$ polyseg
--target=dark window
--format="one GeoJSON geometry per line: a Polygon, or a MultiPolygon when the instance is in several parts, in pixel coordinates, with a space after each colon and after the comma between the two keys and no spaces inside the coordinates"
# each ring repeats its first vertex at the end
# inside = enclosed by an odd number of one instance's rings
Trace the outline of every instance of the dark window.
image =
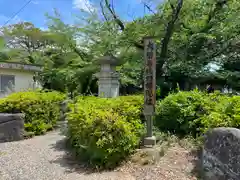
{"type": "Polygon", "coordinates": [[[8,90],[12,90],[14,89],[15,81],[15,76],[11,75],[0,75],[0,81],[1,85],[0,83],[1,87],[1,92],[7,92],[8,90]]]}

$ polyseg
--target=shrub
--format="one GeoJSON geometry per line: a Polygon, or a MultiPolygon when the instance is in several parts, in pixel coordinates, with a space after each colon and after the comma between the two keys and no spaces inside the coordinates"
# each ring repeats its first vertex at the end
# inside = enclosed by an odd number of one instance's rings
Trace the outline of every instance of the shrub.
{"type": "Polygon", "coordinates": [[[140,121],[141,107],[140,102],[141,104],[142,97],[136,97],[130,96],[128,97],[122,97],[111,99],[92,97],[79,97],[75,104],[70,105],[71,111],[67,114],[68,124],[68,136],[72,146],[77,153],[79,155],[92,164],[102,167],[108,168],[113,167],[126,157],[133,152],[140,141],[140,136],[143,126],[140,121]]]}
{"type": "Polygon", "coordinates": [[[25,130],[28,132],[32,132],[36,135],[42,134],[49,130],[53,128],[60,116],[60,108],[59,103],[65,99],[65,97],[63,94],[56,92],[47,92],[33,91],[28,92],[20,92],[14,93],[4,98],[0,99],[0,112],[5,113],[25,113],[25,130]]]}
{"type": "Polygon", "coordinates": [[[206,109],[205,113],[200,115],[197,120],[196,118],[194,121],[195,128],[197,129],[197,132],[204,133],[209,129],[211,128],[222,127],[237,127],[231,122],[233,122],[233,118],[231,117],[234,110],[231,107],[231,97],[217,93],[212,93],[214,94],[205,94],[205,100],[203,105],[206,109]]]}
{"type": "MultiPolygon", "coordinates": [[[[210,128],[222,126],[227,126],[231,125],[232,118],[227,114],[227,107],[229,106],[229,101],[230,97],[222,95],[218,92],[212,94],[208,94],[195,90],[194,91],[184,92],[179,92],[175,94],[171,94],[157,104],[157,114],[155,123],[158,128],[165,131],[168,131],[182,135],[191,134],[196,135],[205,131],[210,128]]],[[[228,112],[232,108],[228,108],[228,112]]]]}
{"type": "Polygon", "coordinates": [[[155,124],[159,129],[166,131],[168,131],[179,134],[188,134],[191,130],[191,123],[197,118],[200,113],[204,113],[205,108],[202,108],[203,101],[205,101],[203,97],[203,93],[195,91],[191,91],[193,92],[180,92],[176,94],[171,94],[157,104],[156,110],[157,112],[155,124]]]}
{"type": "Polygon", "coordinates": [[[117,98],[108,99],[106,98],[99,98],[91,96],[81,96],[77,99],[77,103],[84,104],[86,103],[91,105],[98,109],[101,109],[106,111],[110,109],[114,112],[116,112],[120,115],[124,116],[128,122],[130,122],[135,125],[135,127],[136,131],[141,132],[142,130],[142,124],[138,121],[142,118],[143,102],[144,102],[143,97],[143,96],[138,95],[140,96],[121,96],[117,98]]]}

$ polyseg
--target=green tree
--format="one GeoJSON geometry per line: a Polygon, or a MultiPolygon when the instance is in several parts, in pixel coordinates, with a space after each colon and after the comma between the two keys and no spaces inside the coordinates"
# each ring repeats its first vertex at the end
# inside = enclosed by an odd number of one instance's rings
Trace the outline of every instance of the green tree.
{"type": "Polygon", "coordinates": [[[44,48],[51,43],[51,39],[49,36],[48,32],[43,31],[38,28],[37,28],[31,23],[27,22],[23,22],[23,23],[14,24],[12,25],[6,26],[2,28],[3,36],[5,38],[7,47],[9,48],[9,57],[10,59],[14,59],[16,61],[22,61],[28,63],[42,63],[40,62],[39,61],[39,56],[41,56],[41,54],[44,48]]]}
{"type": "Polygon", "coordinates": [[[157,73],[158,83],[162,88],[166,83],[173,88],[178,84],[184,89],[186,82],[191,83],[197,82],[196,80],[201,79],[212,75],[209,64],[223,64],[224,61],[230,57],[232,53],[236,53],[236,42],[238,39],[240,21],[237,18],[239,14],[240,2],[233,0],[234,1],[216,0],[205,1],[197,0],[184,0],[168,1],[158,6],[158,10],[151,10],[155,14],[143,17],[127,24],[120,20],[107,0],[104,1],[107,8],[112,15],[113,20],[118,24],[123,33],[130,43],[138,49],[142,49],[141,44],[141,39],[145,36],[155,36],[158,46],[157,73]]]}
{"type": "Polygon", "coordinates": [[[98,70],[97,60],[106,53],[110,53],[118,58],[123,64],[117,68],[121,75],[122,90],[128,93],[130,88],[141,89],[143,82],[143,37],[148,36],[155,36],[157,47],[157,84],[160,86],[162,95],[165,96],[170,90],[174,90],[179,83],[180,89],[187,89],[186,84],[194,85],[209,79],[213,76],[221,80],[222,83],[233,84],[238,78],[238,58],[239,30],[240,22],[237,18],[240,12],[240,3],[236,0],[224,1],[226,0],[211,0],[207,1],[197,0],[169,0],[159,4],[155,4],[156,9],[151,9],[150,5],[143,3],[143,5],[152,13],[129,22],[125,22],[116,14],[115,7],[106,0],[101,0],[99,7],[101,11],[100,15],[95,11],[76,18],[75,24],[67,24],[63,22],[60,14],[56,10],[53,16],[47,16],[49,31],[41,31],[29,23],[19,24],[5,27],[5,34],[8,39],[7,43],[10,50],[7,57],[18,57],[28,62],[34,63],[38,62],[44,65],[45,69],[41,76],[42,81],[45,87],[57,90],[82,93],[92,93],[96,92],[96,79],[94,75],[98,70]],[[219,70],[213,72],[211,64],[219,67],[219,70]],[[230,79],[225,82],[224,79],[230,79]]]}

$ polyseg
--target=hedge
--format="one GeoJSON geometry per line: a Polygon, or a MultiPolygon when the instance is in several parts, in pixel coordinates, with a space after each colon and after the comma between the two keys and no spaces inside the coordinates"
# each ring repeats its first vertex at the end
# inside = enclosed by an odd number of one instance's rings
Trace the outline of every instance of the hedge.
{"type": "Polygon", "coordinates": [[[134,151],[139,144],[142,131],[143,131],[143,126],[140,120],[142,109],[143,96],[127,96],[112,99],[108,99],[95,97],[79,97],[76,103],[70,105],[71,111],[67,114],[68,124],[68,138],[73,148],[79,157],[93,165],[99,167],[110,168],[116,165],[134,151]]]}
{"type": "Polygon", "coordinates": [[[240,127],[240,97],[236,96],[231,97],[217,92],[209,94],[195,90],[195,91],[184,92],[180,92],[175,94],[171,94],[157,104],[156,109],[156,117],[155,124],[159,129],[165,131],[169,131],[181,135],[186,135],[190,134],[195,136],[200,135],[210,128],[221,127],[240,127]]]}
{"type": "Polygon", "coordinates": [[[65,95],[55,91],[51,92],[30,91],[28,92],[19,92],[11,94],[4,98],[0,99],[0,113],[25,113],[25,130],[28,132],[36,134],[34,135],[39,135],[44,133],[47,131],[52,129],[55,125],[60,116],[60,108],[59,103],[65,99],[65,95]]]}

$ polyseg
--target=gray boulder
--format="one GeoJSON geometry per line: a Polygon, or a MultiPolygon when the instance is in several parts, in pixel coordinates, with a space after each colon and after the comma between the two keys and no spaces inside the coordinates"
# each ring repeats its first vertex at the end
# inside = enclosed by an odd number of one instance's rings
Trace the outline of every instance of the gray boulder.
{"type": "Polygon", "coordinates": [[[204,180],[240,180],[240,130],[235,128],[216,128],[206,133],[204,141],[204,145],[203,147],[201,160],[202,166],[202,175],[204,180]]]}
{"type": "Polygon", "coordinates": [[[24,115],[22,114],[10,114],[0,113],[0,143],[4,142],[21,140],[24,139],[24,115]]]}

